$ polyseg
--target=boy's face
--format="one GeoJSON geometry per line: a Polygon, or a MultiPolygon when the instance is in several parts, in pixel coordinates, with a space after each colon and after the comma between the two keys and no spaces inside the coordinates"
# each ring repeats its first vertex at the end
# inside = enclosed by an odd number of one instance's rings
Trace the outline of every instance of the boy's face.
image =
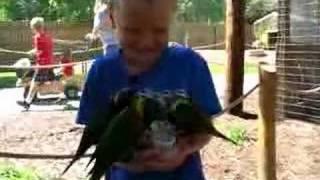
{"type": "Polygon", "coordinates": [[[148,0],[119,0],[119,6],[114,8],[113,15],[115,23],[118,33],[118,37],[122,47],[125,55],[128,60],[133,60],[137,62],[145,63],[149,63],[153,61],[159,57],[163,49],[167,46],[169,33],[169,27],[171,18],[173,14],[173,8],[175,0],[153,0],[153,2],[149,2],[148,0]]]}

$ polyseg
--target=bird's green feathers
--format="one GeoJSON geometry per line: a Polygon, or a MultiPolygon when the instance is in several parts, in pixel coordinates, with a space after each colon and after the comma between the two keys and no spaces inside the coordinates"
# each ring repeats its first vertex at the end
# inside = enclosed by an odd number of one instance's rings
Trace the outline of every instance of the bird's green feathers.
{"type": "Polygon", "coordinates": [[[129,89],[125,89],[116,94],[111,100],[110,106],[106,108],[108,111],[102,109],[93,116],[84,130],[78,148],[74,157],[63,172],[64,173],[70,168],[75,161],[79,160],[90,147],[96,145],[95,150],[89,162],[89,164],[95,160],[94,164],[88,175],[90,175],[90,180],[99,180],[112,165],[115,162],[126,162],[133,158],[134,151],[139,147],[139,139],[143,138],[145,132],[150,126],[153,121],[158,121],[167,120],[175,126],[175,130],[184,132],[185,135],[197,133],[205,133],[222,138],[231,142],[234,142],[218,131],[212,124],[210,116],[202,112],[198,106],[184,93],[180,92],[172,93],[168,92],[162,95],[158,93],[155,95],[149,92],[137,92],[129,89]]]}

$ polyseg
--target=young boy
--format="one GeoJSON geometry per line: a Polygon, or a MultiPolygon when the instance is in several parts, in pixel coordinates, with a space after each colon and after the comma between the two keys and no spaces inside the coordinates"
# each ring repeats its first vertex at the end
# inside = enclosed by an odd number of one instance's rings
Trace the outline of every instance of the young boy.
{"type": "MultiPolygon", "coordinates": [[[[202,57],[193,51],[182,46],[168,46],[168,39],[170,20],[174,14],[174,10],[176,6],[176,0],[113,0],[111,3],[111,18],[118,32],[121,49],[115,53],[96,59],[89,72],[81,99],[80,106],[76,122],[80,124],[85,124],[92,119],[93,114],[99,111],[107,109],[109,104],[109,97],[123,88],[149,89],[155,91],[161,92],[168,91],[183,90],[192,97],[195,102],[199,104],[203,111],[212,115],[218,113],[221,109],[207,64],[202,57]]],[[[117,163],[111,168],[111,180],[204,180],[201,164],[201,160],[198,151],[210,141],[209,135],[199,134],[198,135],[183,137],[178,137],[174,153],[164,155],[160,150],[151,147],[145,150],[137,152],[136,158],[131,162],[127,164],[117,163]]]]}
{"type": "MultiPolygon", "coordinates": [[[[32,39],[33,49],[29,52],[30,54],[35,56],[35,61],[36,65],[48,65],[53,64],[53,42],[51,37],[45,30],[44,19],[40,17],[34,17],[31,21],[30,23],[30,27],[34,35],[32,39]]],[[[31,93],[29,97],[27,97],[28,92],[29,92],[30,87],[28,84],[25,88],[24,96],[25,100],[23,101],[18,101],[18,104],[21,105],[25,106],[29,106],[32,100],[34,95],[37,90],[39,85],[47,81],[53,81],[54,79],[54,73],[52,68],[40,68],[42,69],[35,70],[33,69],[29,71],[26,75],[26,77],[32,78],[35,72],[37,71],[37,74],[35,78],[35,83],[31,93]]]]}

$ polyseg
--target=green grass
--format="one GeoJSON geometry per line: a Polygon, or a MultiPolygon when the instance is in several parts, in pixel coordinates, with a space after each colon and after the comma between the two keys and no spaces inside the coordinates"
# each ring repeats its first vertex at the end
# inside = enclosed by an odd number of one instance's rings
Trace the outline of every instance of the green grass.
{"type": "MultiPolygon", "coordinates": [[[[214,74],[223,74],[225,71],[225,67],[224,65],[216,64],[208,64],[209,66],[210,71],[214,74]]],[[[245,74],[257,74],[258,72],[257,66],[258,65],[254,64],[247,63],[246,65],[245,63],[244,71],[245,69],[245,74]]]]}
{"type": "Polygon", "coordinates": [[[16,79],[17,81],[16,74],[13,72],[4,72],[0,73],[0,89],[5,88],[10,88],[15,87],[16,79]]]}
{"type": "Polygon", "coordinates": [[[247,136],[247,132],[245,128],[240,126],[233,126],[228,128],[228,137],[234,141],[238,145],[242,145],[245,141],[247,136]]]}
{"type": "Polygon", "coordinates": [[[17,166],[12,164],[0,164],[0,180],[41,180],[45,179],[43,178],[34,170],[30,168],[20,167],[17,166]]]}
{"type": "Polygon", "coordinates": [[[248,135],[245,126],[242,125],[238,123],[236,123],[238,124],[225,122],[219,121],[213,123],[216,128],[221,132],[224,134],[230,139],[235,142],[237,146],[242,146],[247,139],[248,135]]]}

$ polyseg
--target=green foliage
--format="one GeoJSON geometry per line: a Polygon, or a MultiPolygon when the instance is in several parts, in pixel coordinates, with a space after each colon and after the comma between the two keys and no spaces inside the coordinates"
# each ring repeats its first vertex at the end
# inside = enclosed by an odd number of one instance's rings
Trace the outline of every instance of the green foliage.
{"type": "MultiPolygon", "coordinates": [[[[0,19],[17,20],[29,20],[35,16],[41,16],[48,20],[71,21],[79,21],[92,20],[94,1],[82,0],[0,0],[0,19]]],[[[178,0],[177,18],[181,21],[192,22],[209,22],[216,23],[224,20],[225,12],[225,0],[178,0]]],[[[246,19],[251,23],[275,9],[275,0],[246,0],[246,19]]]]}
{"type": "Polygon", "coordinates": [[[247,131],[246,130],[244,127],[237,126],[233,126],[229,128],[229,130],[228,137],[238,144],[239,145],[241,145],[245,142],[246,138],[247,131]]]}
{"type": "Polygon", "coordinates": [[[17,79],[15,73],[11,72],[0,72],[0,89],[5,88],[10,88],[15,87],[15,84],[17,79]]]}
{"type": "Polygon", "coordinates": [[[4,6],[8,15],[7,15],[10,20],[29,20],[35,16],[41,16],[48,20],[71,21],[81,21],[88,20],[92,18],[93,14],[92,8],[93,8],[94,1],[80,0],[3,0],[6,2],[4,6]]]}
{"type": "Polygon", "coordinates": [[[0,3],[0,21],[7,21],[8,19],[8,9],[7,7],[9,3],[9,0],[1,0],[0,3]]]}
{"type": "Polygon", "coordinates": [[[44,180],[32,169],[25,168],[14,166],[16,165],[9,164],[3,165],[5,164],[0,164],[0,179],[3,180],[44,180]]]}
{"type": "Polygon", "coordinates": [[[219,22],[223,20],[224,18],[224,0],[204,0],[198,1],[200,0],[178,0],[178,8],[177,15],[179,20],[189,22],[219,22]]]}
{"type": "Polygon", "coordinates": [[[276,9],[276,1],[274,0],[246,0],[246,6],[245,15],[247,20],[251,25],[255,21],[261,18],[276,9]]]}
{"type": "MultiPolygon", "coordinates": [[[[1,0],[0,7],[4,7],[6,14],[7,18],[11,20],[29,20],[35,16],[40,16],[45,17],[45,19],[53,20],[68,21],[76,21],[91,20],[93,16],[93,11],[94,1],[82,0],[1,0]]],[[[218,22],[224,20],[224,0],[178,0],[178,10],[177,14],[179,19],[190,22],[218,22]]]]}

